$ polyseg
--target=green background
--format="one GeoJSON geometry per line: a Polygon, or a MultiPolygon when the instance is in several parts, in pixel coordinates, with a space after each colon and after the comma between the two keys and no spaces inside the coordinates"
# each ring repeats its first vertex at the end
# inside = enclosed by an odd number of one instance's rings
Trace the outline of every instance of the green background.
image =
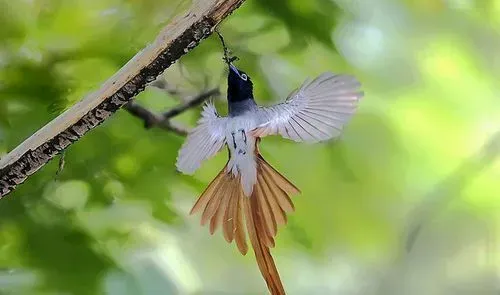
{"type": "MultiPolygon", "coordinates": [[[[221,30],[234,53],[241,58],[236,64],[253,78],[258,103],[275,104],[306,79],[327,70],[357,75],[366,94],[355,117],[337,141],[314,145],[297,144],[277,137],[264,138],[260,147],[265,158],[303,191],[294,200],[296,212],[290,216],[288,226],[280,230],[273,253],[288,294],[360,294],[367,295],[436,294],[487,294],[498,290],[498,228],[500,163],[497,157],[500,147],[500,111],[498,79],[500,75],[500,0],[352,0],[283,1],[249,0],[222,24],[221,30]]],[[[142,121],[121,110],[66,151],[64,169],[56,180],[57,160],[51,162],[0,203],[0,294],[107,294],[111,295],[154,294],[265,294],[266,288],[251,253],[244,257],[219,234],[211,237],[207,228],[199,227],[199,216],[187,215],[194,201],[227,160],[225,151],[203,165],[193,178],[175,172],[175,159],[184,137],[159,129],[144,129],[142,121]]],[[[190,1],[102,0],[0,0],[0,155],[4,154],[101,84],[155,37],[171,18],[189,8],[190,1]]],[[[224,68],[219,40],[213,35],[167,70],[162,79],[182,94],[175,95],[151,86],[136,98],[139,103],[159,112],[180,103],[186,97],[217,86],[223,93],[216,102],[220,113],[226,114],[224,68]]],[[[191,109],[174,120],[192,128],[198,118],[200,108],[191,109]]]]}

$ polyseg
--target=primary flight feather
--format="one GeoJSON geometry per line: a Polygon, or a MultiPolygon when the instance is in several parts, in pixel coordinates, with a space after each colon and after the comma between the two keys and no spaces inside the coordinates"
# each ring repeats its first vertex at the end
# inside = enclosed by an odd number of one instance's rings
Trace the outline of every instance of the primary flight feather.
{"type": "Polygon", "coordinates": [[[270,135],[278,135],[295,141],[312,143],[329,140],[340,135],[343,128],[355,112],[359,99],[363,96],[359,82],[355,77],[347,75],[339,75],[328,72],[322,74],[315,79],[304,82],[301,87],[291,93],[283,103],[267,107],[257,105],[253,96],[253,83],[247,74],[230,63],[229,67],[227,96],[229,112],[227,117],[220,117],[213,103],[206,103],[196,127],[189,133],[185,142],[179,152],[176,165],[178,170],[186,174],[193,174],[200,166],[202,162],[212,157],[226,146],[229,152],[229,161],[201,195],[191,210],[191,214],[202,212],[201,225],[208,223],[211,234],[221,227],[225,239],[230,243],[234,240],[240,252],[245,255],[248,250],[246,239],[247,233],[260,270],[272,295],[281,295],[285,293],[282,283],[270,252],[270,248],[274,247],[278,226],[287,223],[287,213],[294,211],[294,206],[289,196],[300,193],[299,189],[266,162],[259,151],[258,144],[261,138],[270,135]]]}

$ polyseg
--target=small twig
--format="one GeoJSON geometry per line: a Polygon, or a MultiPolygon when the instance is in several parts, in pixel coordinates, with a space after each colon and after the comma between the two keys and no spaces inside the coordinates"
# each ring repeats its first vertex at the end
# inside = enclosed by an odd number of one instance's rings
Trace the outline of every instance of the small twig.
{"type": "Polygon", "coordinates": [[[227,46],[223,37],[217,28],[214,31],[216,32],[222,44],[224,54],[223,59],[225,63],[229,64],[239,59],[237,56],[234,56],[230,57],[231,52],[229,48],[227,46]]]}
{"type": "Polygon", "coordinates": [[[220,92],[218,88],[213,88],[213,89],[203,92],[189,99],[184,103],[173,108],[162,114],[164,119],[169,119],[178,115],[183,112],[200,104],[212,96],[214,96],[220,94],[220,92]]]}
{"type": "Polygon", "coordinates": [[[162,128],[167,129],[181,136],[187,136],[190,130],[189,128],[178,123],[167,120],[165,120],[161,122],[160,125],[162,128]]]}
{"type": "Polygon", "coordinates": [[[65,150],[63,150],[60,154],[60,156],[58,164],[58,170],[56,171],[55,180],[56,182],[59,178],[59,177],[63,170],[65,165],[65,150]]]}
{"type": "Polygon", "coordinates": [[[144,122],[144,127],[147,128],[147,129],[159,124],[162,120],[162,118],[160,115],[156,114],[133,101],[132,101],[127,104],[124,107],[129,113],[137,117],[141,118],[144,122]]]}
{"type": "Polygon", "coordinates": [[[144,122],[144,127],[148,129],[154,127],[158,127],[175,133],[184,136],[188,134],[189,130],[185,127],[171,121],[171,119],[189,109],[197,106],[209,98],[220,93],[218,88],[215,88],[201,93],[189,99],[184,103],[169,110],[162,114],[158,114],[138,104],[134,101],[132,101],[125,106],[125,109],[131,114],[143,120],[144,122]]]}
{"type": "Polygon", "coordinates": [[[166,120],[160,115],[153,112],[138,104],[134,100],[125,106],[125,108],[128,112],[137,117],[143,119],[144,123],[144,127],[148,129],[156,126],[157,127],[173,132],[179,135],[183,136],[188,135],[189,129],[172,122],[170,120],[166,120]]]}
{"type": "Polygon", "coordinates": [[[170,86],[164,78],[163,77],[160,79],[158,79],[154,81],[151,85],[153,87],[163,90],[170,95],[174,95],[172,96],[178,95],[180,94],[179,90],[178,90],[174,87],[170,86]]]}

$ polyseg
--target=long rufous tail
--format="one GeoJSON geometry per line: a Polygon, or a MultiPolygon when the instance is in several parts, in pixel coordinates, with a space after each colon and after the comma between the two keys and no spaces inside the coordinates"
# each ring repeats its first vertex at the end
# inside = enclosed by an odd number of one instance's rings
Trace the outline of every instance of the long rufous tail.
{"type": "Polygon", "coordinates": [[[300,193],[301,191],[265,161],[256,147],[257,175],[257,181],[250,197],[245,197],[239,178],[227,173],[225,166],[202,194],[194,205],[190,213],[190,215],[202,211],[201,224],[204,225],[210,221],[209,231],[212,235],[220,225],[223,230],[224,237],[230,244],[234,239],[240,252],[245,255],[248,250],[243,223],[243,215],[246,222],[246,226],[259,268],[272,295],[284,295],[285,292],[277,269],[269,249],[274,247],[278,226],[287,224],[287,213],[294,212],[294,206],[289,196],[300,193]]]}

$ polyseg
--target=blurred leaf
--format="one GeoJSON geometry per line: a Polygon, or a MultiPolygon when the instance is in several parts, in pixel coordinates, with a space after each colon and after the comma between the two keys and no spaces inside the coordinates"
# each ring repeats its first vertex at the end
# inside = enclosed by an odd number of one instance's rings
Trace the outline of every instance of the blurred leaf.
{"type": "MultiPolygon", "coordinates": [[[[293,199],[296,209],[280,232],[273,252],[288,294],[456,294],[457,285],[488,286],[469,278],[492,278],[500,260],[495,257],[498,198],[499,163],[493,162],[461,191],[458,183],[436,195],[435,200],[456,190],[456,200],[418,240],[414,257],[401,258],[401,232],[406,230],[409,211],[425,202],[425,194],[447,174],[475,154],[499,127],[497,76],[500,72],[496,24],[500,24],[500,1],[413,1],[249,0],[219,27],[231,49],[240,59],[235,63],[252,77],[256,102],[267,105],[280,101],[306,78],[315,76],[324,71],[353,74],[361,80],[365,94],[358,111],[339,138],[329,143],[311,145],[299,144],[277,137],[265,137],[260,146],[264,157],[303,192],[293,199]],[[386,275],[396,261],[402,262],[395,279],[386,275]],[[379,289],[382,280],[405,288],[379,289]],[[479,220],[463,232],[473,217],[479,220]]],[[[228,160],[225,150],[202,166],[193,177],[175,172],[176,155],[185,138],[159,129],[145,129],[141,121],[122,110],[66,150],[66,166],[56,181],[57,161],[50,162],[0,203],[0,294],[54,295],[67,294],[151,295],[171,290],[195,290],[200,294],[263,294],[266,289],[252,255],[242,256],[219,235],[211,236],[196,217],[188,214],[193,203],[228,160]]],[[[145,0],[0,0],[0,154],[12,149],[53,118],[97,88],[157,35],[159,30],[193,1],[180,0],[149,1],[145,0]]],[[[148,88],[136,98],[140,104],[160,113],[210,86],[226,91],[227,67],[222,61],[222,47],[217,37],[213,35],[175,64],[165,73],[166,84],[181,93],[175,96],[162,89],[148,88]]],[[[197,106],[173,120],[194,128],[202,109],[197,106]]],[[[221,114],[228,114],[224,93],[215,102],[221,114]]]]}
{"type": "Polygon", "coordinates": [[[84,208],[90,194],[90,187],[86,182],[77,180],[73,180],[69,181],[65,181],[61,183],[56,183],[53,188],[46,192],[45,197],[47,199],[62,209],[69,210],[76,210],[84,208]]]}
{"type": "Polygon", "coordinates": [[[328,46],[333,47],[331,36],[332,31],[337,22],[340,13],[339,8],[333,1],[326,0],[304,1],[295,0],[291,1],[283,0],[272,1],[260,0],[255,1],[262,11],[270,14],[281,20],[287,27],[291,34],[292,43],[290,45],[294,47],[303,46],[308,42],[309,38],[313,37],[328,46]]]}

